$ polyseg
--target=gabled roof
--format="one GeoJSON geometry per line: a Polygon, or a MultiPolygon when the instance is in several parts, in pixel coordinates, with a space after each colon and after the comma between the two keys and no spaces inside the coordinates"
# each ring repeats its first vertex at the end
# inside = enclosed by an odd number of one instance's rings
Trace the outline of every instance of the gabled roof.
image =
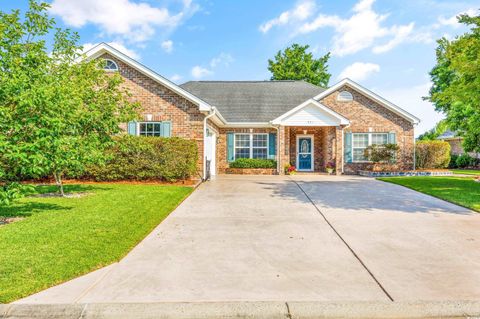
{"type": "Polygon", "coordinates": [[[462,137],[458,135],[455,131],[447,130],[444,133],[437,137],[438,140],[456,139],[461,139],[462,137]]]}
{"type": "Polygon", "coordinates": [[[111,55],[134,68],[145,75],[161,84],[187,99],[193,103],[199,106],[199,111],[209,111],[212,109],[211,105],[200,98],[189,92],[145,66],[124,54],[106,43],[102,42],[89,50],[85,54],[88,59],[94,59],[106,53],[111,55]]]}
{"type": "Polygon", "coordinates": [[[306,126],[315,126],[322,125],[322,122],[329,122],[324,124],[328,126],[333,125],[347,125],[350,123],[348,119],[339,114],[317,101],[313,99],[309,99],[301,104],[280,116],[273,120],[271,124],[288,124],[287,122],[293,117],[298,114],[299,115],[299,120],[303,120],[303,123],[293,123],[296,124],[306,126]],[[302,110],[307,110],[307,108],[310,108],[306,114],[299,114],[302,110]],[[312,112],[312,105],[317,112],[312,112]]]}
{"type": "Polygon", "coordinates": [[[228,123],[233,123],[267,123],[272,120],[289,111],[294,107],[324,91],[325,89],[303,81],[191,81],[181,85],[182,88],[200,97],[211,105],[215,106],[228,123]]]}
{"type": "Polygon", "coordinates": [[[314,97],[314,99],[318,101],[336,91],[344,86],[348,86],[354,89],[395,113],[401,116],[411,122],[415,124],[420,122],[420,119],[396,105],[390,102],[385,99],[348,78],[345,78],[339,82],[314,97]]]}

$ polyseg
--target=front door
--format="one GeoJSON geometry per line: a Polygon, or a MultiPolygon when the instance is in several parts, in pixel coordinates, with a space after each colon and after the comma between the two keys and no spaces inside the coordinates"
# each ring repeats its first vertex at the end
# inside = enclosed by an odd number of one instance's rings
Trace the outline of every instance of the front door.
{"type": "Polygon", "coordinates": [[[312,136],[297,136],[297,171],[313,171],[313,141],[312,136]]]}

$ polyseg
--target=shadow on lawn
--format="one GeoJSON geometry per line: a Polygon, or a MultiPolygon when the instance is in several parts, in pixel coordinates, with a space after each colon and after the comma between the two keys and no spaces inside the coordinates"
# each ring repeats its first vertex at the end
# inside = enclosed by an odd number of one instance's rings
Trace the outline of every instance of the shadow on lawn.
{"type": "Polygon", "coordinates": [[[278,183],[258,182],[264,187],[270,190],[273,197],[298,200],[307,203],[311,202],[293,181],[298,184],[322,211],[322,208],[331,209],[342,209],[350,211],[375,213],[384,210],[393,212],[412,213],[445,213],[466,215],[475,213],[467,209],[420,193],[406,188],[402,186],[369,179],[352,178],[350,179],[340,179],[330,178],[323,180],[319,176],[317,180],[308,179],[303,179],[299,176],[293,177],[291,182],[283,183],[278,183]]]}
{"type": "Polygon", "coordinates": [[[33,214],[40,213],[44,211],[61,210],[70,210],[71,207],[51,203],[33,202],[28,202],[26,203],[17,203],[10,206],[0,207],[0,217],[7,217],[5,218],[14,217],[27,217],[33,214]]]}

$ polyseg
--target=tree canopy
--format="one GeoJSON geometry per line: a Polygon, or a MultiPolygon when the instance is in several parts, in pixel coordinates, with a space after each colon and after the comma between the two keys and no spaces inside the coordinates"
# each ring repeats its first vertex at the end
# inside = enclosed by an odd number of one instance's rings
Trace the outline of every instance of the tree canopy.
{"type": "Polygon", "coordinates": [[[445,113],[448,127],[464,138],[463,146],[466,151],[480,152],[480,16],[472,17],[465,15],[460,15],[458,21],[470,27],[468,32],[450,41],[445,38],[438,40],[438,46],[436,50],[436,57],[437,63],[430,73],[433,84],[426,99],[434,103],[436,110],[445,113]]]}
{"type": "Polygon", "coordinates": [[[117,74],[107,74],[99,65],[99,61],[84,59],[77,34],[67,29],[54,28],[55,22],[49,17],[47,12],[49,5],[31,0],[29,10],[22,16],[18,9],[8,13],[0,12],[0,179],[3,184],[3,192],[0,188],[0,201],[6,202],[13,197],[7,191],[19,195],[11,190],[15,182],[26,176],[33,177],[52,175],[60,186],[62,175],[66,172],[74,172],[81,171],[87,163],[103,161],[103,151],[111,142],[111,136],[119,132],[119,124],[135,116],[136,104],[128,102],[128,92],[121,88],[122,78],[117,74]],[[47,40],[53,35],[53,44],[47,48],[47,40]]]}
{"type": "Polygon", "coordinates": [[[303,80],[322,87],[327,87],[331,76],[328,72],[328,66],[327,64],[331,54],[329,53],[317,59],[314,58],[312,53],[306,51],[309,49],[309,45],[302,46],[298,44],[294,44],[283,51],[278,51],[273,60],[269,59],[268,62],[269,64],[268,69],[272,74],[271,80],[303,80]]]}

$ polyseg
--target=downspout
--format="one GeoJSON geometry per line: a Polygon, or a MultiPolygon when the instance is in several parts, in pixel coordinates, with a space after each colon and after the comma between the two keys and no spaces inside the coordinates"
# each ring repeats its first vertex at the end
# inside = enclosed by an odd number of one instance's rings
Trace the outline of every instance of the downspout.
{"type": "MultiPolygon", "coordinates": [[[[412,132],[414,133],[413,136],[413,169],[415,172],[416,168],[416,145],[415,130],[412,132]]],[[[414,125],[414,129],[415,127],[418,123],[415,123],[414,125]]]]}
{"type": "Polygon", "coordinates": [[[349,127],[350,127],[350,124],[349,124],[342,128],[342,142],[341,140],[342,146],[342,162],[341,173],[344,174],[345,154],[345,147],[344,130],[349,127]]]}
{"type": "Polygon", "coordinates": [[[277,173],[280,174],[280,141],[279,130],[280,126],[276,126],[270,123],[271,127],[276,129],[276,150],[277,156],[276,160],[277,164],[277,173]]]}
{"type": "Polygon", "coordinates": [[[205,115],[203,126],[203,133],[204,137],[203,142],[203,173],[202,180],[205,181],[206,175],[206,148],[207,128],[207,120],[216,114],[216,108],[214,107],[213,106],[206,117],[205,115]]]}

